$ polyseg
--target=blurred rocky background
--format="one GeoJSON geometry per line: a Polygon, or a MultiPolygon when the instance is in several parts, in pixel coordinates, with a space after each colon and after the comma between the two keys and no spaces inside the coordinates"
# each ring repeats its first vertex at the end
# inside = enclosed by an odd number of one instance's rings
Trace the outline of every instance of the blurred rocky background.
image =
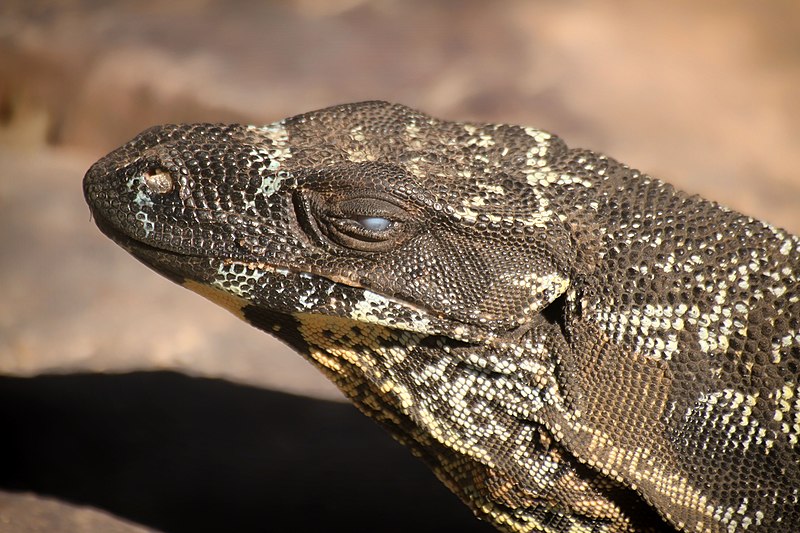
{"type": "Polygon", "coordinates": [[[800,227],[800,5],[793,0],[613,1],[237,0],[109,1],[97,0],[3,0],[0,11],[0,458],[0,531],[295,531],[345,529],[351,531],[487,531],[423,467],[354,409],[300,357],[211,304],[161,278],[126,255],[97,231],[82,198],[81,177],[93,161],[151,124],[171,122],[227,121],[266,123],[309,110],[348,101],[380,99],[400,102],[443,118],[526,124],[553,131],[573,145],[596,149],[677,185],[797,233],[800,227]]]}

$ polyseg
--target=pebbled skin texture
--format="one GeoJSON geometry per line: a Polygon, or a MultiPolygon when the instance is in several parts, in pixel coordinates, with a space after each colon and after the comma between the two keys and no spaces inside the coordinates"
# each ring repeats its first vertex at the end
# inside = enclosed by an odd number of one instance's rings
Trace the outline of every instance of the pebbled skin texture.
{"type": "Polygon", "coordinates": [[[236,125],[170,125],[151,128],[93,165],[84,178],[85,195],[100,229],[152,269],[218,303],[251,324],[283,339],[325,373],[353,402],[431,466],[439,478],[480,516],[505,531],[585,532],[640,531],[787,531],[800,523],[800,239],[778,229],[692,195],[594,152],[569,148],[557,137],[530,127],[440,121],[400,105],[368,101],[311,112],[263,127],[236,125]]]}

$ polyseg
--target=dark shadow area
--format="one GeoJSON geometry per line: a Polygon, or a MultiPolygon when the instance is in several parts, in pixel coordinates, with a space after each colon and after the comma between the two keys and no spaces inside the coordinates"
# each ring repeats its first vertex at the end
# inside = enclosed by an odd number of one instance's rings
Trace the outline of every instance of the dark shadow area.
{"type": "Polygon", "coordinates": [[[433,475],[421,462],[350,405],[307,398],[210,379],[191,378],[176,373],[156,372],[119,375],[86,374],[27,378],[0,378],[0,451],[4,460],[0,472],[1,489],[30,491],[100,508],[125,518],[169,532],[238,531],[374,531],[379,532],[494,531],[479,521],[433,475]]]}

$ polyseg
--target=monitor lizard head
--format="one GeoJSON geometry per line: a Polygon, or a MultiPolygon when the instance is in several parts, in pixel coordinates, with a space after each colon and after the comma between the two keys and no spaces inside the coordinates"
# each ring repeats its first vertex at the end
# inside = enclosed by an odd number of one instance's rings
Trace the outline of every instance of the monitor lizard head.
{"type": "Polygon", "coordinates": [[[530,187],[547,172],[547,161],[565,149],[559,140],[539,131],[514,126],[476,125],[440,121],[398,105],[370,101],[309,113],[263,127],[203,124],[153,127],[96,163],[85,176],[85,193],[100,228],[148,265],[182,283],[197,283],[276,312],[320,314],[358,320],[425,334],[437,333],[471,342],[524,326],[566,291],[575,262],[574,247],[564,219],[551,204],[557,187],[530,187]]]}
{"type": "Polygon", "coordinates": [[[604,172],[586,161],[586,170],[569,163],[577,157],[556,137],[530,127],[444,122],[400,105],[366,101],[304,114],[263,127],[236,125],[170,125],[151,128],[94,164],[84,178],[85,195],[100,229],[152,269],[226,307],[247,322],[283,339],[317,365],[360,409],[375,418],[431,465],[438,476],[479,514],[523,530],[533,521],[578,520],[582,525],[605,523],[627,527],[628,518],[610,493],[618,490],[612,481],[589,475],[557,442],[558,435],[542,430],[537,411],[558,401],[558,364],[551,354],[565,352],[567,300],[576,305],[573,282],[592,268],[597,238],[590,220],[587,195],[604,172]]]}

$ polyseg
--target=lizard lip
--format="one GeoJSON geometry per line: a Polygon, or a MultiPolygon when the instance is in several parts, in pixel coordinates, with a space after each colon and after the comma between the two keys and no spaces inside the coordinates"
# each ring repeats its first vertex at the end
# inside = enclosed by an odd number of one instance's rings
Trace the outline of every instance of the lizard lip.
{"type": "MultiPolygon", "coordinates": [[[[111,239],[145,265],[177,283],[182,284],[189,279],[204,283],[211,283],[216,274],[219,263],[228,264],[242,264],[281,275],[312,276],[326,279],[331,282],[357,290],[368,290],[363,285],[345,276],[333,276],[311,271],[297,269],[290,266],[270,264],[253,258],[217,257],[195,254],[190,254],[147,243],[121,230],[99,210],[91,209],[94,220],[101,232],[111,239]],[[185,271],[191,270],[195,275],[187,277],[185,271]],[[188,268],[192,262],[196,268],[188,268]]],[[[411,303],[397,301],[405,307],[423,314],[428,314],[432,311],[411,303]]]]}
{"type": "MultiPolygon", "coordinates": [[[[91,209],[92,217],[100,231],[124,249],[152,268],[152,262],[156,261],[160,271],[167,270],[173,280],[177,275],[169,267],[170,262],[165,259],[179,257],[191,260],[212,260],[230,263],[239,263],[255,265],[264,270],[293,272],[297,274],[309,274],[324,277],[339,284],[359,289],[365,289],[361,284],[342,276],[325,276],[319,273],[302,271],[288,266],[275,265],[256,260],[232,257],[222,258],[212,258],[207,255],[186,253],[147,243],[119,229],[101,210],[91,209]]],[[[186,276],[178,276],[182,279],[186,276]]]]}
{"type": "Polygon", "coordinates": [[[92,207],[90,210],[95,223],[102,233],[111,239],[126,250],[137,249],[149,249],[155,251],[164,251],[159,248],[143,242],[118,229],[114,223],[101,211],[92,207]]]}
{"type": "MultiPolygon", "coordinates": [[[[174,257],[182,257],[181,264],[185,266],[191,263],[200,263],[209,261],[207,257],[196,255],[184,254],[145,243],[121,230],[99,210],[92,208],[91,212],[95,222],[100,231],[142,263],[176,283],[182,284],[187,278],[185,274],[176,269],[174,257]]],[[[203,271],[202,266],[195,271],[203,271]]]]}

